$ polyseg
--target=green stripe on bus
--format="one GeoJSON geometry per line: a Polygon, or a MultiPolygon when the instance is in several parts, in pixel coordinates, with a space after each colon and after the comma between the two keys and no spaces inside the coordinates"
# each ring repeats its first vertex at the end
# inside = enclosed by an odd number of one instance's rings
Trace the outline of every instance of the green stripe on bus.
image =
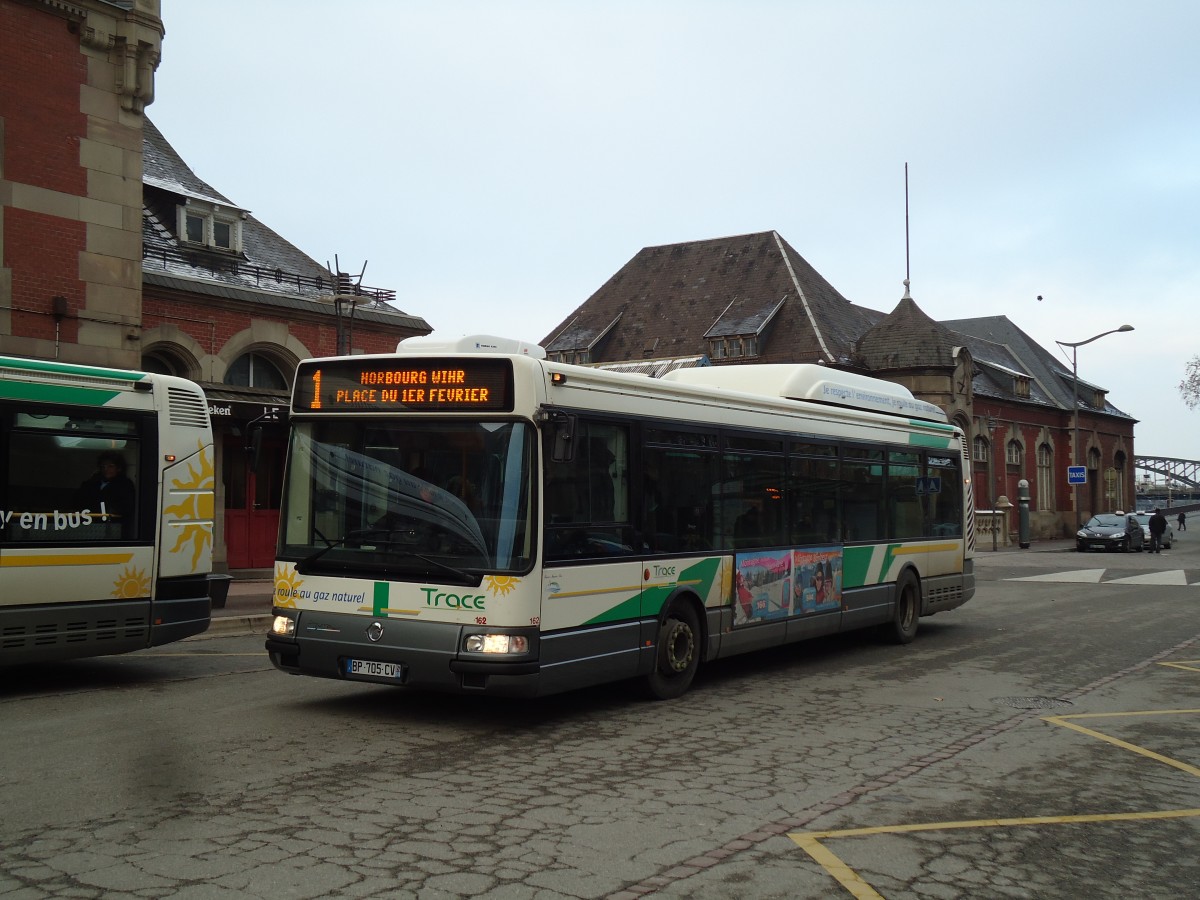
{"type": "Polygon", "coordinates": [[[101,407],[120,395],[121,391],[73,386],[55,385],[5,381],[0,383],[0,399],[28,400],[101,407]]]}
{"type": "Polygon", "coordinates": [[[954,426],[947,424],[940,423],[922,420],[910,420],[909,423],[911,426],[953,432],[954,426]]]}
{"type": "Polygon", "coordinates": [[[144,373],[125,370],[78,366],[50,361],[20,359],[5,357],[0,363],[5,368],[48,373],[74,375],[84,377],[105,377],[123,381],[134,382],[140,381],[145,377],[144,373]]]}
{"type": "Polygon", "coordinates": [[[909,435],[909,445],[940,449],[949,449],[953,438],[952,434],[945,437],[911,433],[909,435]]]}
{"type": "Polygon", "coordinates": [[[714,582],[720,570],[721,558],[715,557],[702,560],[681,571],[676,581],[671,584],[652,586],[628,598],[585,623],[591,625],[637,618],[644,615],[658,615],[670,595],[678,585],[685,583],[692,585],[702,600],[709,596],[714,582]]]}
{"type": "Polygon", "coordinates": [[[875,548],[870,546],[859,546],[843,548],[842,573],[843,588],[862,587],[865,583],[875,548]]]}
{"type": "Polygon", "coordinates": [[[389,606],[390,587],[388,582],[374,582],[372,599],[373,615],[380,617],[386,617],[389,606]]]}

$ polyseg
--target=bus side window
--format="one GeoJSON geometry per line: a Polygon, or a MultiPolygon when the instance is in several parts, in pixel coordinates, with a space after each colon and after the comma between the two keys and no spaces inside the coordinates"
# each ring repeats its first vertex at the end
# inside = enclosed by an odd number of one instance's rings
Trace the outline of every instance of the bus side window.
{"type": "Polygon", "coordinates": [[[138,514],[137,469],[140,458],[136,422],[97,417],[75,420],[66,415],[30,411],[17,413],[9,430],[8,491],[6,510],[11,513],[3,534],[7,540],[27,542],[116,541],[137,539],[138,514]]]}
{"type": "MultiPolygon", "coordinates": [[[[570,461],[556,461],[546,445],[546,478],[543,495],[548,558],[583,558],[633,554],[635,549],[629,526],[629,443],[627,427],[581,420],[575,430],[576,450],[570,461]]],[[[544,439],[552,442],[553,434],[544,439]]]]}

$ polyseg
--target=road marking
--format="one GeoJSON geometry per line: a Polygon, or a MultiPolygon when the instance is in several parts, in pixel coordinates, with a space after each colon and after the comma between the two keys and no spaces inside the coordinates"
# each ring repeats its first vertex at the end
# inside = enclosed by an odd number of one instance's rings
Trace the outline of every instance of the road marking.
{"type": "MultiPolygon", "coordinates": [[[[857,900],[885,900],[870,885],[839,857],[820,842],[827,839],[977,828],[1017,827],[1131,821],[1148,821],[1195,817],[1200,817],[1200,808],[1140,812],[987,819],[894,825],[834,830],[788,833],[789,837],[857,900]]],[[[1064,727],[1200,777],[1200,768],[1077,724],[1073,720],[1088,720],[1173,715],[1198,715],[1200,709],[1174,709],[1101,713],[1091,713],[1044,717],[1042,721],[1064,727]]]]}
{"type": "Polygon", "coordinates": [[[1098,583],[1106,570],[1102,569],[1090,569],[1059,572],[1042,575],[1005,579],[1009,581],[1050,582],[1098,583]]]}
{"type": "Polygon", "coordinates": [[[1200,817],[1200,808],[1160,811],[1082,815],[987,819],[886,826],[816,832],[791,833],[787,836],[804,850],[852,895],[859,900],[884,900],[883,896],[877,892],[848,865],[819,841],[826,839],[976,828],[995,828],[1133,821],[1147,821],[1194,817],[1200,817]]]}
{"type": "Polygon", "coordinates": [[[1188,586],[1187,576],[1183,570],[1169,570],[1111,580],[1105,583],[1118,584],[1138,584],[1188,586]]]}
{"type": "MultiPolygon", "coordinates": [[[[1102,579],[1107,569],[1086,569],[1057,572],[1040,575],[1008,578],[1002,580],[1015,582],[1071,583],[1182,586],[1189,586],[1186,570],[1167,570],[1111,579],[1104,581],[1102,579]]],[[[1200,586],[1200,582],[1194,582],[1191,586],[1200,586]]]]}
{"type": "Polygon", "coordinates": [[[1200,660],[1182,660],[1174,662],[1160,662],[1159,665],[1177,668],[1192,672],[1200,672],[1200,660]]]}
{"type": "Polygon", "coordinates": [[[1067,720],[1133,717],[1144,717],[1166,715],[1200,715],[1200,709],[1179,709],[1177,710],[1145,711],[1136,711],[1112,713],[1098,713],[1043,717],[1046,722],[1068,728],[1173,767],[1200,778],[1200,767],[1194,766],[1094,730],[1076,724],[1067,720]]]}

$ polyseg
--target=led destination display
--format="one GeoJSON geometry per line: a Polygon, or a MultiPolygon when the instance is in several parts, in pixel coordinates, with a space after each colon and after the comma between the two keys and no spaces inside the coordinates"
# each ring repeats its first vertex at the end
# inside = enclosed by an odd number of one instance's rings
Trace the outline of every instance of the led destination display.
{"type": "Polygon", "coordinates": [[[501,359],[427,358],[397,357],[388,359],[345,359],[302,362],[298,369],[293,401],[293,412],[374,411],[511,411],[513,407],[513,378],[511,362],[501,359]]]}

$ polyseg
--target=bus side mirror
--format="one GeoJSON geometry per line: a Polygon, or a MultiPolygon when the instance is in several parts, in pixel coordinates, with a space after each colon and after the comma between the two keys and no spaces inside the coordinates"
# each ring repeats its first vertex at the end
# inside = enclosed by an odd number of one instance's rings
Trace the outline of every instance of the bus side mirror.
{"type": "Polygon", "coordinates": [[[552,424],[555,429],[552,446],[552,461],[557,462],[571,462],[574,457],[574,445],[575,417],[560,414],[563,421],[552,424]]]}
{"type": "Polygon", "coordinates": [[[537,421],[548,429],[552,429],[551,438],[551,460],[555,462],[571,462],[574,457],[574,437],[576,421],[576,417],[559,411],[543,408],[537,412],[537,421]]]}

